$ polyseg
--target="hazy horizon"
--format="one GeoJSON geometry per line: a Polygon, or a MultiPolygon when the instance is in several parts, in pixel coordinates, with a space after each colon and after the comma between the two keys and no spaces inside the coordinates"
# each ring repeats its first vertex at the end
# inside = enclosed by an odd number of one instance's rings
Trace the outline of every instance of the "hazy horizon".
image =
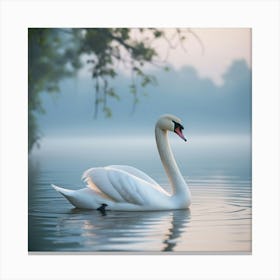
{"type": "Polygon", "coordinates": [[[122,76],[112,82],[116,90],[120,95],[121,100],[108,100],[108,105],[112,108],[113,116],[107,119],[103,116],[101,108],[97,119],[94,119],[94,89],[92,80],[88,78],[65,79],[61,83],[61,92],[54,96],[42,93],[42,105],[46,113],[37,117],[42,137],[48,137],[95,136],[109,134],[115,135],[119,133],[149,134],[153,131],[155,122],[160,115],[167,113],[175,114],[182,119],[185,127],[185,133],[198,134],[251,133],[251,71],[244,60],[239,60],[232,63],[224,75],[224,86],[217,86],[209,79],[201,79],[194,67],[187,66],[179,70],[172,69],[168,72],[158,70],[157,73],[153,73],[157,78],[158,86],[150,86],[143,89],[139,88],[139,101],[132,115],[133,98],[128,89],[130,81],[128,77],[122,76]],[[140,94],[146,91],[146,95],[140,94]]]}

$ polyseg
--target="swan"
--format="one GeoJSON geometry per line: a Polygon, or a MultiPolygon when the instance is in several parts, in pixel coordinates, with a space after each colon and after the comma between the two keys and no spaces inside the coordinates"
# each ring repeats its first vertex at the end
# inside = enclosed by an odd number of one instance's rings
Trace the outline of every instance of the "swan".
{"type": "Polygon", "coordinates": [[[168,139],[168,131],[174,132],[181,138],[186,141],[182,131],[184,128],[180,119],[173,115],[168,114],[160,116],[156,123],[155,128],[155,136],[159,154],[166,173],[172,188],[172,194],[165,191],[159,184],[146,174],[140,170],[130,166],[122,165],[112,165],[104,167],[90,168],[83,173],[82,179],[87,185],[86,187],[78,190],[70,190],[52,184],[53,188],[64,196],[73,205],[78,208],[93,209],[99,210],[103,213],[105,210],[126,211],[144,211],[184,209],[189,208],[191,201],[191,194],[189,188],[180,172],[170,147],[168,139]]]}

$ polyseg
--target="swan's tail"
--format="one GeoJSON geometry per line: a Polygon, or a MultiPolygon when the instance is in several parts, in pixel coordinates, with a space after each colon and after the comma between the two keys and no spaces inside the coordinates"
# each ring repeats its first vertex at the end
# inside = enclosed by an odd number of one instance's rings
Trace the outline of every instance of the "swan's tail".
{"type": "Polygon", "coordinates": [[[73,195],[74,191],[72,190],[67,189],[57,186],[53,184],[50,185],[56,190],[56,191],[60,193],[67,198],[71,197],[73,195]]]}
{"type": "Polygon", "coordinates": [[[53,184],[50,185],[55,189],[55,190],[61,194],[74,206],[78,208],[91,209],[96,209],[101,206],[102,203],[105,203],[103,198],[98,200],[96,195],[95,192],[93,197],[93,191],[94,190],[92,190],[88,188],[87,187],[82,189],[76,190],[71,190],[60,187],[53,184]]]}

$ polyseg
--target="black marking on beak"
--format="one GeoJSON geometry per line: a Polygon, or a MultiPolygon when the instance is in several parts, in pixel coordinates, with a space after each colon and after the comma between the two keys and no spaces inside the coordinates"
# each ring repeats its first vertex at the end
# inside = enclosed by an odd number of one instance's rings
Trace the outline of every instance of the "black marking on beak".
{"type": "Polygon", "coordinates": [[[181,129],[179,130],[183,130],[184,128],[181,124],[176,122],[173,120],[172,121],[174,124],[174,133],[176,129],[179,128],[181,129]]]}

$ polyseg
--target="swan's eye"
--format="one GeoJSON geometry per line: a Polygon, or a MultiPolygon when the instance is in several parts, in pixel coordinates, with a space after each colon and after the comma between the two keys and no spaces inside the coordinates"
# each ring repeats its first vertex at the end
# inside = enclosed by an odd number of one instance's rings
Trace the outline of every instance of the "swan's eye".
{"type": "Polygon", "coordinates": [[[176,129],[184,130],[183,129],[185,128],[180,124],[178,123],[173,120],[172,122],[174,123],[174,133],[176,129]]]}

